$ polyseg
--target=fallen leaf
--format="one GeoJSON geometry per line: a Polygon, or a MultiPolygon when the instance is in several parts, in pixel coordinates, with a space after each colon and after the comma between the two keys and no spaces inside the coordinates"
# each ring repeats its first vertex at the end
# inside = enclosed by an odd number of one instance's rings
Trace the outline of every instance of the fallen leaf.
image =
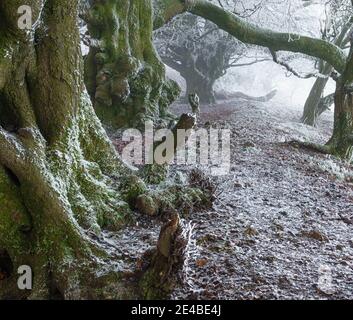
{"type": "Polygon", "coordinates": [[[245,236],[251,237],[254,236],[258,235],[258,231],[254,228],[250,226],[250,227],[247,228],[244,232],[245,236]]]}
{"type": "Polygon", "coordinates": [[[327,242],[329,240],[327,236],[320,232],[316,230],[313,230],[309,231],[304,231],[302,232],[302,236],[313,239],[318,240],[316,241],[327,242]]]}
{"type": "Polygon", "coordinates": [[[196,261],[196,265],[199,267],[203,267],[208,263],[207,259],[199,259],[197,260],[196,261]]]}

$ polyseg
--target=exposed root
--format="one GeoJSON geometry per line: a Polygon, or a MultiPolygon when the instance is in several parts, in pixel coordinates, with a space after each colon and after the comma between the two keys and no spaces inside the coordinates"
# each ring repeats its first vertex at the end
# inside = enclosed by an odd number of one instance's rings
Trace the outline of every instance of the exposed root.
{"type": "Polygon", "coordinates": [[[310,142],[306,142],[297,140],[293,140],[286,143],[286,145],[292,146],[295,148],[300,148],[313,151],[318,153],[327,154],[332,154],[332,149],[330,145],[322,145],[310,142]]]}
{"type": "Polygon", "coordinates": [[[38,128],[23,128],[15,134],[11,134],[0,128],[0,162],[7,168],[0,167],[0,195],[3,211],[0,217],[0,248],[8,252],[15,270],[21,265],[30,265],[35,275],[33,290],[29,292],[22,292],[16,287],[17,279],[11,276],[0,288],[0,297],[24,298],[35,299],[50,298],[52,284],[64,299],[103,298],[124,298],[129,286],[124,287],[115,264],[118,260],[95,242],[91,235],[99,235],[102,229],[113,230],[120,229],[129,220],[130,208],[121,195],[119,187],[110,175],[113,171],[116,178],[129,170],[118,170],[122,167],[106,135],[91,136],[84,130],[93,126],[92,122],[79,128],[77,124],[91,116],[89,109],[82,108],[82,112],[62,134],[62,137],[48,148],[38,128]],[[95,162],[97,155],[94,150],[104,151],[106,164],[102,160],[95,162]],[[95,142],[95,147],[82,143],[81,136],[85,133],[88,140],[95,142]],[[116,292],[114,297],[111,292],[116,292]]]}
{"type": "Polygon", "coordinates": [[[178,211],[183,216],[187,216],[196,211],[209,207],[212,202],[208,197],[207,194],[198,188],[187,187],[174,185],[163,189],[152,191],[146,194],[140,195],[136,200],[136,208],[143,214],[151,216],[155,216],[161,214],[172,211],[178,211]]]}

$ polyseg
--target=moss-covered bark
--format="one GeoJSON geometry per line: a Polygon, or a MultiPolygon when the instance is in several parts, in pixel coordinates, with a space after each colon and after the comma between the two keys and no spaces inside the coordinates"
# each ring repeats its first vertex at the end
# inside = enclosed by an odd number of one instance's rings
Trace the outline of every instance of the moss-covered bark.
{"type": "Polygon", "coordinates": [[[319,58],[329,63],[339,72],[343,72],[346,66],[347,58],[343,50],[334,44],[324,40],[309,37],[297,34],[291,34],[273,31],[269,29],[262,28],[246,21],[235,14],[205,0],[157,0],[165,4],[165,9],[168,4],[170,8],[179,8],[176,10],[171,10],[172,14],[176,15],[186,11],[199,16],[216,24],[221,29],[227,32],[242,42],[266,47],[274,51],[285,51],[296,52],[319,58]],[[182,6],[183,10],[179,7],[182,6]]]}
{"type": "Polygon", "coordinates": [[[85,91],[77,25],[77,1],[67,0],[48,0],[42,3],[34,0],[31,4],[37,17],[42,21],[32,32],[20,31],[10,22],[15,20],[19,1],[0,2],[0,14],[9,22],[0,29],[0,68],[7,71],[1,73],[0,104],[0,252],[5,252],[14,270],[0,285],[0,298],[49,298],[59,292],[62,298],[116,298],[131,297],[133,288],[122,283],[110,253],[93,240],[104,229],[116,230],[126,224],[129,219],[130,207],[121,194],[119,185],[120,177],[127,174],[129,170],[120,160],[94,112],[88,95],[85,91]],[[17,287],[17,267],[24,264],[30,265],[34,273],[34,287],[32,291],[20,291],[17,287]],[[39,10],[44,3],[43,11],[39,10]]]}
{"type": "Polygon", "coordinates": [[[330,140],[327,144],[329,148],[331,153],[346,159],[349,161],[353,161],[353,92],[346,92],[346,86],[343,86],[342,83],[338,83],[335,95],[334,127],[333,134],[330,140]]]}
{"type": "Polygon", "coordinates": [[[185,12],[185,8],[184,4],[180,1],[170,0],[153,0],[154,9],[153,20],[153,29],[155,30],[162,27],[175,17],[178,14],[185,12]]]}
{"type": "MultiPolygon", "coordinates": [[[[319,105],[329,78],[318,78],[315,82],[305,103],[303,114],[301,120],[305,124],[314,126],[318,117],[320,116],[320,112],[319,105]]],[[[332,71],[332,67],[327,64],[321,68],[320,72],[324,75],[328,76],[332,71]]]]}
{"type": "MultiPolygon", "coordinates": [[[[317,78],[306,101],[304,108],[303,115],[301,121],[308,125],[314,126],[318,117],[326,110],[325,102],[331,99],[322,100],[325,88],[328,82],[330,76],[333,70],[332,66],[325,62],[320,59],[320,70],[319,70],[322,75],[327,76],[326,78],[317,78]]],[[[353,31],[352,24],[353,26],[353,18],[352,20],[347,21],[340,32],[336,37],[333,42],[336,45],[342,48],[347,44],[347,35],[353,31]]]]}
{"type": "Polygon", "coordinates": [[[348,57],[345,69],[337,81],[336,87],[335,98],[334,126],[333,135],[327,145],[330,149],[332,153],[345,158],[352,162],[353,158],[353,45],[353,39],[351,34],[351,48],[348,57]]]}
{"type": "Polygon", "coordinates": [[[175,82],[166,79],[164,66],[159,59],[152,44],[152,31],[153,25],[151,0],[110,0],[100,1],[96,0],[85,18],[89,32],[92,38],[90,51],[85,64],[86,83],[96,111],[100,119],[106,124],[114,127],[139,126],[146,120],[158,121],[169,118],[167,109],[169,105],[179,94],[179,89],[175,82]]]}
{"type": "MultiPolygon", "coordinates": [[[[95,113],[84,84],[79,35],[77,25],[77,9],[78,1],[64,0],[29,1],[35,15],[34,20],[41,21],[30,31],[20,31],[16,25],[16,13],[21,1],[0,2],[0,14],[2,18],[0,25],[0,246],[0,298],[29,299],[58,298],[72,299],[137,298],[141,293],[138,284],[126,279],[119,267],[121,262],[110,244],[99,238],[103,230],[115,231],[130,222],[131,211],[140,195],[148,194],[147,186],[120,159],[95,113]],[[33,291],[20,291],[17,286],[17,269],[21,264],[32,267],[34,278],[33,291]]],[[[150,41],[143,42],[149,32],[139,27],[139,20],[143,26],[146,19],[150,19],[151,11],[141,12],[144,2],[148,8],[148,2],[131,1],[130,13],[136,20],[125,39],[140,39],[133,44],[139,45],[127,60],[139,64],[138,70],[143,79],[141,90],[151,97],[152,85],[161,73],[161,65],[139,65],[142,60],[151,61],[156,58],[149,47],[150,41]]],[[[131,81],[125,65],[119,62],[121,80],[131,81]]],[[[119,21],[121,29],[128,30],[129,21],[119,21]]],[[[122,15],[130,16],[123,9],[116,7],[122,15]]]]}

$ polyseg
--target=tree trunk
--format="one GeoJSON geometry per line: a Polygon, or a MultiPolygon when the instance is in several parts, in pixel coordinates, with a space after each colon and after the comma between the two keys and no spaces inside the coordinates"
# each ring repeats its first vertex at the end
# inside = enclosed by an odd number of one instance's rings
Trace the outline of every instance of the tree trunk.
{"type": "MultiPolygon", "coordinates": [[[[326,86],[328,82],[329,78],[317,78],[314,84],[306,101],[304,108],[303,115],[301,121],[305,124],[312,126],[314,126],[318,117],[320,114],[319,105],[323,95],[326,86]]],[[[329,75],[332,71],[332,67],[326,64],[325,65],[320,72],[324,75],[329,75]]]]}
{"type": "Polygon", "coordinates": [[[331,149],[332,153],[344,158],[351,162],[353,155],[353,34],[350,34],[351,48],[347,59],[347,63],[345,69],[337,82],[335,97],[334,127],[333,134],[328,144],[331,149]]]}
{"type": "MultiPolygon", "coordinates": [[[[38,21],[31,31],[20,31],[17,26],[17,8],[23,4],[21,0],[0,2],[0,244],[0,298],[25,299],[59,298],[70,299],[135,299],[145,295],[152,296],[155,290],[161,297],[171,289],[168,276],[175,273],[175,255],[173,249],[169,250],[170,257],[161,261],[149,260],[150,264],[143,270],[131,270],[131,260],[121,258],[126,255],[119,251],[119,244],[113,240],[105,241],[106,232],[119,230],[132,221],[131,208],[135,209],[138,198],[149,193],[145,183],[120,159],[95,113],[84,84],[79,32],[77,26],[77,10],[78,0],[27,0],[34,13],[33,21],[38,21]],[[22,291],[17,286],[17,269],[23,265],[31,266],[33,273],[33,289],[22,291]],[[156,271],[161,269],[168,270],[168,274],[161,274],[156,271]]],[[[157,207],[159,213],[179,207],[185,198],[196,204],[205,203],[202,192],[193,188],[174,189],[170,190],[160,190],[155,200],[166,208],[157,207]],[[166,191],[165,200],[161,199],[166,191]]],[[[129,39],[139,38],[141,47],[150,43],[149,33],[145,34],[139,29],[130,28],[129,39]]],[[[159,241],[159,245],[175,248],[173,241],[185,241],[178,237],[172,237],[159,241]]],[[[135,25],[150,19],[151,11],[136,16],[135,25]]],[[[149,89],[153,78],[146,77],[146,87],[140,87],[141,92],[149,89]]],[[[131,53],[136,62],[140,57],[138,50],[131,53]]],[[[128,21],[120,21],[121,29],[128,26],[128,21]]],[[[141,2],[131,0],[131,11],[135,6],[141,2]]],[[[171,234],[162,231],[161,235],[171,234]]]]}
{"type": "Polygon", "coordinates": [[[200,102],[206,104],[212,104],[216,102],[214,87],[215,82],[221,75],[217,75],[215,79],[210,76],[216,72],[212,72],[213,70],[203,68],[201,72],[196,63],[202,59],[198,58],[195,59],[195,55],[191,54],[186,48],[177,48],[179,56],[178,59],[182,60],[180,64],[170,57],[166,56],[162,56],[163,62],[171,68],[179,72],[181,76],[185,79],[186,85],[186,93],[184,99],[188,101],[189,94],[193,93],[197,93],[200,98],[200,102]]]}
{"type": "MultiPolygon", "coordinates": [[[[38,17],[41,22],[31,33],[17,29],[17,9],[23,1],[0,1],[0,15],[5,23],[0,25],[0,221],[0,271],[6,270],[6,278],[0,281],[0,298],[47,298],[59,296],[63,298],[119,298],[136,297],[135,287],[128,283],[116,267],[117,259],[114,248],[95,240],[103,229],[118,230],[129,220],[130,209],[120,191],[120,177],[131,172],[121,161],[96,116],[84,86],[79,34],[77,28],[77,1],[67,0],[27,1],[35,13],[34,22],[38,17]],[[34,275],[33,291],[20,291],[17,287],[17,268],[21,265],[31,265],[34,275]]],[[[149,34],[140,34],[142,40],[149,34]]],[[[141,15],[135,19],[144,19],[141,15]]]]}
{"type": "Polygon", "coordinates": [[[351,161],[353,154],[353,93],[347,93],[346,87],[339,83],[337,85],[335,96],[334,128],[332,137],[331,138],[327,145],[330,147],[332,153],[336,155],[351,161]]]}
{"type": "MultiPolygon", "coordinates": [[[[314,126],[318,117],[327,109],[327,105],[331,100],[330,98],[322,100],[325,88],[330,78],[317,78],[316,82],[312,88],[308,98],[305,104],[303,114],[301,121],[305,124],[309,125],[314,126]]],[[[347,35],[352,28],[352,21],[348,21],[343,27],[340,33],[339,33],[334,41],[334,44],[340,47],[342,47],[347,44],[345,40],[347,35]]],[[[333,69],[329,64],[321,60],[320,63],[320,71],[322,75],[328,76],[332,73],[333,69]]]]}
{"type": "Polygon", "coordinates": [[[143,125],[146,120],[168,119],[169,115],[167,109],[179,94],[180,90],[176,83],[165,78],[165,69],[154,49],[152,42],[152,9],[151,0],[130,0],[106,1],[94,0],[91,8],[85,19],[88,25],[89,32],[92,38],[89,55],[86,59],[85,68],[85,81],[98,116],[105,124],[115,127],[138,126],[143,125]]]}
{"type": "Polygon", "coordinates": [[[201,103],[206,104],[214,104],[216,101],[214,87],[215,80],[209,79],[205,77],[199,77],[195,76],[196,72],[192,73],[188,72],[189,73],[183,73],[182,75],[186,81],[186,92],[185,99],[187,100],[190,94],[194,93],[198,94],[201,103]]]}

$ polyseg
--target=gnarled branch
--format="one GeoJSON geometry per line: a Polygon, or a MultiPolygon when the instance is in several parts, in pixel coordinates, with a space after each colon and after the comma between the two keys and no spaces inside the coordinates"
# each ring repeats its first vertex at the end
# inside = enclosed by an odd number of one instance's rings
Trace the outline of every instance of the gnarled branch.
{"type": "Polygon", "coordinates": [[[268,29],[262,28],[248,22],[234,14],[207,1],[203,0],[163,0],[164,6],[171,5],[169,13],[177,6],[179,10],[173,10],[173,14],[176,15],[186,11],[204,18],[216,24],[221,29],[227,32],[239,40],[245,43],[266,47],[274,51],[286,51],[300,53],[321,59],[332,65],[339,73],[343,73],[346,69],[347,59],[346,55],[342,49],[335,45],[327,41],[297,34],[277,32],[268,29]]]}

